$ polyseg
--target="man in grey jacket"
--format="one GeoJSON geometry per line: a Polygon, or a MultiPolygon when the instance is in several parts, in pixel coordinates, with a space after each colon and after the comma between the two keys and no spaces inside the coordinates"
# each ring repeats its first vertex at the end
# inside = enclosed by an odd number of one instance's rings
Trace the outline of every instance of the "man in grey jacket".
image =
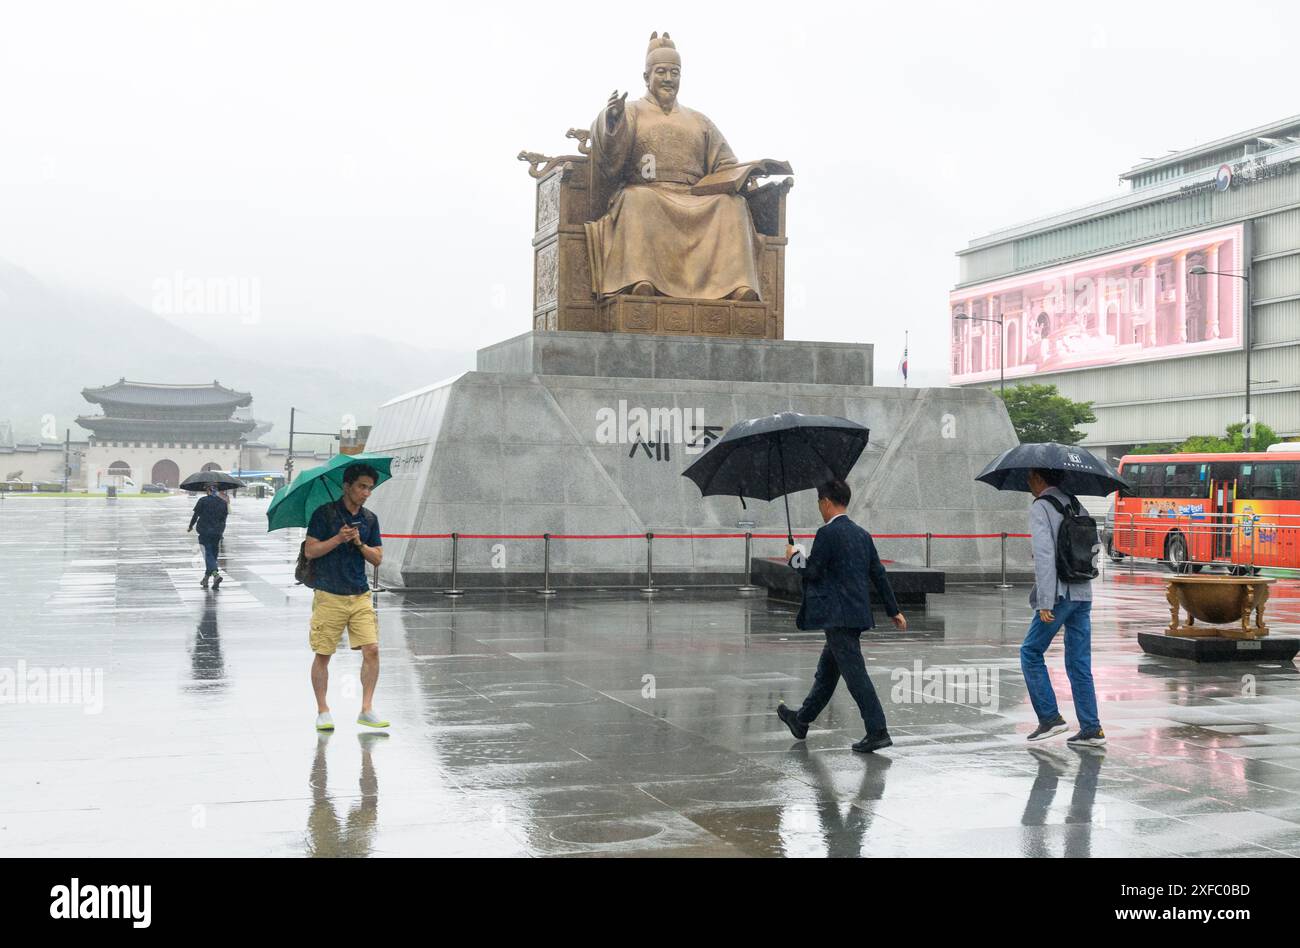
{"type": "Polygon", "coordinates": [[[1059,629],[1065,628],[1065,665],[1081,730],[1066,741],[1075,746],[1100,746],[1106,741],[1098,716],[1097,701],[1091,670],[1091,582],[1069,583],[1059,580],[1056,565],[1056,543],[1063,516],[1046,498],[1054,498],[1067,510],[1074,500],[1060,489],[1063,471],[1032,469],[1027,480],[1034,497],[1029,516],[1036,580],[1029,596],[1029,604],[1036,612],[1020,650],[1021,666],[1029,695],[1040,724],[1027,738],[1036,742],[1065,732],[1069,726],[1061,715],[1043,657],[1059,629]]]}

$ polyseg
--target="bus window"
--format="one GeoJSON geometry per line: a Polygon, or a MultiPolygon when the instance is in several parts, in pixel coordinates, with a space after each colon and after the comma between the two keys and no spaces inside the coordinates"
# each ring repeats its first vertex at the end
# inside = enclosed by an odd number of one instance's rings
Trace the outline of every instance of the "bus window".
{"type": "Polygon", "coordinates": [[[1300,465],[1285,462],[1277,463],[1269,462],[1254,465],[1253,474],[1249,481],[1249,498],[1256,499],[1289,500],[1300,499],[1300,491],[1297,486],[1297,469],[1300,465]]]}
{"type": "Polygon", "coordinates": [[[1207,496],[1208,482],[1205,477],[1205,464],[1179,463],[1175,465],[1167,465],[1165,470],[1166,486],[1165,490],[1166,496],[1180,498],[1202,498],[1207,496]]]}
{"type": "Polygon", "coordinates": [[[1141,484],[1141,479],[1144,469],[1144,464],[1131,464],[1124,470],[1124,475],[1126,479],[1131,486],[1131,490],[1124,496],[1142,497],[1141,484]]]}
{"type": "Polygon", "coordinates": [[[1138,466],[1131,464],[1127,466],[1119,468],[1118,472],[1123,480],[1132,486],[1120,489],[1119,494],[1119,498],[1126,498],[1139,496],[1137,492],[1137,482],[1135,478],[1135,473],[1138,466]]]}
{"type": "Polygon", "coordinates": [[[1143,464],[1138,483],[1139,487],[1138,496],[1145,498],[1160,498],[1164,496],[1165,476],[1165,466],[1157,464],[1143,464]]]}

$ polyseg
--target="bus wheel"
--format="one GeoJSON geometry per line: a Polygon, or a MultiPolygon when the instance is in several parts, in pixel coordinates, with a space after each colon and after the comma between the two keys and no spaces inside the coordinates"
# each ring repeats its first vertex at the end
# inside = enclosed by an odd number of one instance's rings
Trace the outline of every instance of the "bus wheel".
{"type": "Polygon", "coordinates": [[[1167,568],[1176,573],[1184,573],[1189,571],[1188,554],[1186,542],[1182,535],[1178,533],[1172,533],[1166,542],[1165,549],[1165,558],[1164,562],[1167,568]]]}
{"type": "Polygon", "coordinates": [[[1114,550],[1113,539],[1107,541],[1107,553],[1109,557],[1113,562],[1118,563],[1122,561],[1125,555],[1114,550]]]}

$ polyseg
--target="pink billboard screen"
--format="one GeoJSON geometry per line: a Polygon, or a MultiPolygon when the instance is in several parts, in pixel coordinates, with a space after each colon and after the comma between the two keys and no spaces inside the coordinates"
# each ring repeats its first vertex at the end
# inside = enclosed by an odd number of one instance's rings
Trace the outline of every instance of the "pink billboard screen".
{"type": "Polygon", "coordinates": [[[1190,273],[1193,268],[1243,274],[1244,226],[1235,225],[950,292],[951,338],[951,383],[959,384],[999,379],[999,347],[1005,342],[1005,377],[1014,378],[1058,371],[1186,356],[1242,347],[1244,281],[1234,276],[1190,273]]]}

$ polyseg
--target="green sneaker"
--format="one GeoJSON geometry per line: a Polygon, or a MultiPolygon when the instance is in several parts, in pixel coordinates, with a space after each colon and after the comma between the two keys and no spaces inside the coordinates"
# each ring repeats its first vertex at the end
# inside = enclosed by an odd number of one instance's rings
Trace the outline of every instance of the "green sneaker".
{"type": "Polygon", "coordinates": [[[335,726],[332,717],[331,713],[327,711],[318,714],[316,721],[316,729],[319,731],[333,731],[335,726]]]}
{"type": "Polygon", "coordinates": [[[386,728],[390,726],[390,722],[382,718],[372,710],[368,711],[362,711],[357,718],[357,723],[366,726],[376,728],[386,728]]]}

